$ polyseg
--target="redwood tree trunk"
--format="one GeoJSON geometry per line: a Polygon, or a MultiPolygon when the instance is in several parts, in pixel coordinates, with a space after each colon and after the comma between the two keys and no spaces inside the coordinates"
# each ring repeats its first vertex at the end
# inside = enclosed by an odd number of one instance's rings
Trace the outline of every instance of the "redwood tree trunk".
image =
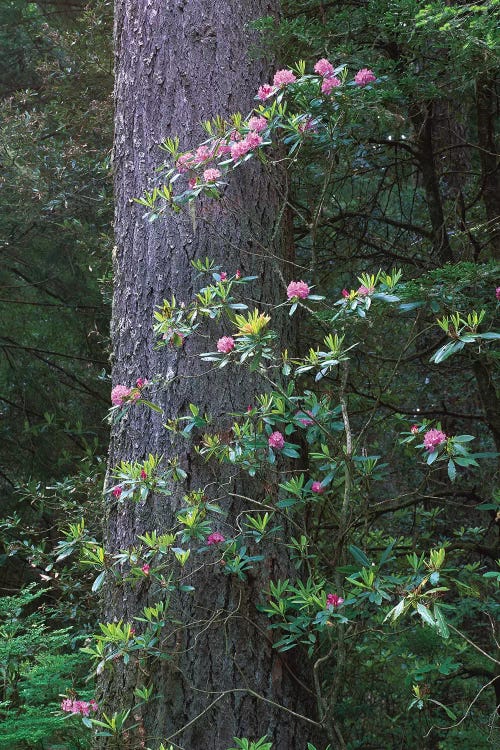
{"type": "MultiPolygon", "coordinates": [[[[290,251],[283,231],[277,231],[282,201],[282,186],[257,163],[237,169],[221,203],[205,201],[193,215],[169,215],[151,223],[143,219],[143,209],[131,201],[156,181],[155,169],[165,156],[156,145],[165,137],[178,134],[185,150],[204,139],[199,121],[218,113],[226,116],[237,110],[250,111],[258,85],[268,79],[269,67],[248,54],[248,46],[257,39],[244,26],[249,20],[279,13],[276,0],[116,0],[116,126],[114,159],[116,202],[115,286],[112,329],[114,383],[133,384],[138,377],[168,376],[169,386],[151,396],[164,409],[164,417],[137,405],[113,431],[110,453],[110,469],[121,460],[143,460],[150,452],[170,457],[177,454],[188,475],[186,483],[174,486],[172,497],[157,496],[140,503],[107,502],[105,544],[110,552],[137,544],[137,534],[155,529],[160,533],[172,527],[186,492],[203,488],[208,496],[217,497],[228,514],[227,523],[235,520],[241,508],[235,493],[262,499],[272,493],[274,477],[264,486],[221,468],[207,468],[193,450],[197,435],[189,445],[170,436],[161,425],[166,420],[187,414],[191,402],[212,415],[215,427],[229,424],[228,412],[243,410],[255,399],[256,383],[236,367],[208,375],[197,354],[214,348],[214,341],[228,331],[211,326],[212,342],[188,337],[183,348],[153,350],[152,312],[165,299],[188,300],[197,288],[190,260],[210,256],[230,274],[238,268],[260,278],[251,292],[260,310],[285,297],[274,263],[290,251]]],[[[288,575],[289,566],[284,545],[267,549],[267,558],[245,582],[226,575],[213,563],[195,573],[200,557],[185,569],[196,589],[192,594],[174,595],[171,610],[180,622],[170,639],[166,626],[165,648],[174,658],[141,666],[117,664],[101,676],[101,691],[109,712],[132,706],[135,686],[153,683],[155,698],[135,712],[138,727],[120,740],[119,749],[146,746],[156,750],[161,741],[190,750],[223,750],[231,745],[233,736],[257,738],[267,734],[275,750],[303,750],[315,727],[289,712],[312,715],[310,693],[298,683],[304,680],[293,661],[271,649],[272,639],[264,618],[255,609],[268,579],[288,575]],[[270,700],[290,710],[271,705],[270,700]]],[[[105,621],[131,621],[142,607],[167,596],[146,579],[136,587],[107,585],[105,593],[105,621]]],[[[100,746],[114,747],[111,741],[102,740],[100,746]]]]}

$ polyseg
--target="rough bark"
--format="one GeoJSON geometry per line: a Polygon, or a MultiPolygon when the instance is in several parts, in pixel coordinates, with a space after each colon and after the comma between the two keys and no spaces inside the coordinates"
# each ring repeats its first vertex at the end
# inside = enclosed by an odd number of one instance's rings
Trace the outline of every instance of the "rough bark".
{"type": "Polygon", "coordinates": [[[495,126],[496,116],[495,110],[498,106],[497,102],[498,98],[495,90],[496,82],[494,78],[485,77],[476,82],[476,104],[478,141],[481,167],[482,189],[482,197],[485,209],[489,239],[489,252],[484,254],[500,260],[500,165],[498,151],[496,144],[495,126]]]}
{"type": "MultiPolygon", "coordinates": [[[[116,124],[114,159],[116,202],[115,286],[112,329],[113,347],[113,382],[131,384],[139,377],[168,376],[170,385],[154,394],[167,419],[187,414],[190,401],[214,416],[214,424],[227,425],[229,412],[243,409],[255,399],[256,383],[239,369],[224,368],[221,374],[203,374],[208,367],[199,361],[198,352],[213,349],[215,340],[228,331],[211,328],[212,344],[192,336],[181,350],[153,350],[152,315],[154,307],[173,294],[178,301],[188,300],[196,289],[191,259],[213,257],[231,274],[238,268],[259,277],[254,304],[263,310],[283,295],[274,265],[289,252],[282,231],[276,231],[282,201],[280,187],[257,163],[237,170],[221,204],[205,202],[193,216],[172,214],[151,224],[143,219],[143,210],[131,201],[155,181],[155,169],[164,157],[156,145],[165,137],[178,134],[185,149],[204,139],[199,121],[217,113],[249,112],[256,89],[269,72],[263,62],[249,57],[248,48],[254,37],[244,26],[249,20],[278,13],[278,2],[263,0],[115,0],[116,124]]],[[[164,648],[176,658],[136,668],[119,664],[101,677],[101,691],[110,711],[131,706],[134,686],[153,682],[157,697],[137,712],[138,728],[121,741],[120,748],[141,746],[140,741],[155,750],[163,740],[188,750],[222,750],[231,745],[233,736],[270,737],[274,750],[303,750],[315,727],[262,699],[308,715],[311,702],[292,661],[272,650],[270,632],[255,607],[267,580],[289,572],[284,547],[267,549],[267,560],[245,583],[224,574],[218,566],[208,565],[190,578],[196,593],[173,597],[171,611],[183,624],[165,632],[164,648]]],[[[208,496],[216,496],[228,514],[227,523],[234,522],[241,508],[234,492],[261,499],[273,492],[273,476],[265,487],[221,468],[208,469],[194,453],[194,443],[179,442],[162,428],[163,417],[137,406],[113,432],[110,453],[110,468],[122,460],[142,460],[150,453],[178,457],[189,478],[184,485],[174,487],[172,498],[154,497],[144,503],[119,505],[110,501],[106,513],[105,545],[111,552],[134,544],[139,533],[156,528],[160,533],[173,525],[185,492],[203,488],[208,496]]],[[[106,587],[104,620],[131,620],[144,605],[163,598],[147,580],[138,587],[106,587]]],[[[115,747],[104,739],[99,746],[115,747]]]]}

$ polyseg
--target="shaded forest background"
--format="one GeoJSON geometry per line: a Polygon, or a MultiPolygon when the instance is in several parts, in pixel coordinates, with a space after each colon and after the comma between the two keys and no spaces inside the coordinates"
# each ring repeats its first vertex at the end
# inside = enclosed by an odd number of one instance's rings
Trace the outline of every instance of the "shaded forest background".
{"type": "MultiPolygon", "coordinates": [[[[106,1],[29,3],[13,0],[0,5],[0,485],[1,494],[0,543],[0,749],[88,748],[88,730],[59,712],[60,696],[73,688],[82,699],[93,697],[92,684],[85,681],[88,666],[79,649],[98,621],[92,574],[80,564],[65,534],[85,519],[85,535],[100,539],[100,506],[108,440],[109,375],[112,230],[111,158],[113,113],[112,4],[106,1]]],[[[500,197],[498,141],[499,2],[423,4],[411,1],[327,2],[284,2],[284,19],[261,19],[262,55],[271,48],[285,66],[303,58],[310,65],[322,57],[375,71],[385,84],[334,151],[328,164],[332,184],[318,214],[315,201],[320,172],[313,154],[308,154],[292,188],[297,217],[294,228],[297,257],[325,295],[335,296],[361,272],[401,266],[414,298],[427,303],[418,322],[418,344],[407,353],[408,367],[390,389],[384,385],[396,360],[401,321],[392,319],[383,336],[368,329],[350,372],[351,408],[360,420],[377,405],[376,449],[383,454],[391,451],[386,435],[418,419],[439,420],[447,433],[477,434],[484,452],[500,451],[497,355],[489,350],[431,365],[429,355],[447,339],[431,322],[439,314],[483,308],[491,322],[497,309],[500,197]]],[[[392,641],[373,633],[350,655],[352,667],[340,708],[350,748],[492,748],[499,738],[496,708],[500,701],[498,667],[476,650],[452,644],[445,652],[436,633],[417,624],[405,626],[392,641]],[[407,710],[413,682],[432,690],[436,685],[456,718],[468,713],[462,726],[425,737],[434,717],[407,710]]],[[[400,555],[446,544],[462,596],[453,611],[454,623],[487,652],[498,655],[498,602],[479,577],[500,557],[498,545],[499,494],[495,494],[496,460],[489,461],[451,486],[439,475],[424,495],[363,518],[367,555],[375,554],[396,538],[400,555]]],[[[398,495],[403,477],[421,485],[420,470],[402,453],[399,470],[380,491],[398,495]]],[[[332,525],[315,530],[326,548],[332,525]]]]}

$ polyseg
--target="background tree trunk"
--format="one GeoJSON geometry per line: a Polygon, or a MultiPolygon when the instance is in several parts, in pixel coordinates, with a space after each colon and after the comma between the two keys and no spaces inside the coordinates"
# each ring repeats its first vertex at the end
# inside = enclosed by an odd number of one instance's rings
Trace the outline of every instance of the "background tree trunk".
{"type": "MultiPolygon", "coordinates": [[[[116,0],[115,36],[116,54],[116,125],[114,158],[116,202],[115,288],[112,326],[114,383],[133,384],[137,378],[164,374],[172,383],[153,397],[170,419],[187,414],[190,401],[214,416],[214,430],[229,425],[228,413],[243,409],[255,399],[256,385],[243,371],[228,368],[214,375],[202,374],[208,367],[200,362],[198,352],[213,350],[216,338],[229,332],[213,325],[211,341],[188,338],[183,348],[153,350],[152,315],[154,307],[173,294],[178,301],[187,301],[196,289],[191,260],[208,256],[217,260],[230,275],[237,269],[259,276],[252,293],[260,310],[285,296],[274,261],[291,253],[283,231],[276,231],[282,202],[279,187],[258,163],[237,170],[221,203],[207,201],[197,208],[198,217],[170,215],[151,224],[143,219],[143,210],[131,201],[151,185],[163,156],[157,145],[163,138],[179,134],[183,149],[204,140],[199,121],[218,113],[226,116],[237,110],[249,112],[258,85],[266,80],[267,66],[248,55],[249,44],[257,39],[244,25],[252,19],[279,13],[276,0],[174,0],[116,0]]],[[[134,687],[153,681],[157,697],[137,713],[138,728],[130,734],[131,748],[143,741],[154,750],[165,739],[187,750],[223,749],[231,745],[233,736],[270,737],[274,750],[304,750],[312,726],[248,693],[248,689],[306,716],[311,709],[293,662],[272,650],[270,632],[255,608],[267,580],[287,573],[289,567],[284,547],[267,550],[269,556],[246,582],[224,575],[221,569],[209,564],[190,579],[197,591],[174,600],[173,615],[183,623],[165,645],[176,657],[141,670],[120,665],[102,677],[101,690],[111,711],[132,706],[134,687]],[[229,691],[213,707],[205,711],[225,691],[229,691]],[[178,730],[199,716],[184,732],[178,730]]],[[[137,535],[146,530],[165,531],[174,524],[184,493],[201,488],[218,500],[228,514],[227,523],[235,520],[241,507],[231,493],[247,494],[259,500],[274,493],[275,476],[264,487],[220,468],[213,472],[195,455],[194,444],[176,441],[162,426],[163,418],[144,407],[135,407],[113,432],[110,451],[110,468],[123,460],[142,460],[150,453],[179,457],[181,466],[189,473],[186,483],[174,487],[172,497],[156,497],[139,504],[107,504],[105,543],[109,551],[135,545],[137,535]]],[[[162,597],[147,580],[137,588],[108,586],[105,595],[105,621],[131,620],[143,606],[162,597]]]]}

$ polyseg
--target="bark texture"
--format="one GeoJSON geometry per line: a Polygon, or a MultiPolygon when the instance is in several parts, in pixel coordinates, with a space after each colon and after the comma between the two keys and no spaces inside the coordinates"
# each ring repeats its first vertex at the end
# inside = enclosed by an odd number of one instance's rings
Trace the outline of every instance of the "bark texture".
{"type": "MultiPolygon", "coordinates": [[[[210,342],[189,337],[181,350],[153,349],[152,312],[165,299],[189,300],[197,286],[190,260],[210,256],[231,273],[238,269],[258,276],[255,304],[261,310],[285,295],[274,264],[290,252],[282,231],[277,231],[283,191],[258,163],[236,170],[221,204],[207,201],[196,209],[198,216],[172,214],[151,224],[143,219],[143,209],[131,201],[156,182],[155,170],[164,157],[157,144],[166,137],[178,134],[185,150],[204,140],[199,121],[214,115],[250,111],[257,88],[270,74],[266,64],[249,56],[248,47],[256,39],[244,24],[253,19],[279,13],[277,0],[115,0],[116,126],[114,159],[116,200],[115,288],[112,329],[114,383],[133,384],[138,377],[151,378],[161,373],[170,380],[168,387],[152,396],[170,418],[186,415],[190,401],[214,416],[214,424],[224,427],[231,411],[244,409],[255,397],[256,383],[240,370],[228,368],[212,376],[197,355],[213,348],[218,337],[229,332],[213,325],[210,342]]],[[[269,700],[305,715],[312,711],[309,691],[300,685],[300,671],[290,658],[273,652],[265,620],[255,608],[266,581],[289,573],[285,547],[270,549],[265,563],[245,583],[225,574],[214,564],[195,572],[199,559],[184,569],[197,592],[173,597],[171,609],[180,626],[165,626],[164,648],[170,659],[137,667],[120,665],[101,677],[101,690],[112,711],[133,705],[132,691],[139,684],[154,683],[156,698],[136,712],[137,728],[121,739],[120,750],[145,745],[155,750],[162,741],[187,750],[223,750],[231,745],[233,736],[257,738],[267,734],[275,750],[303,750],[308,739],[314,740],[314,726],[275,706],[269,700]]],[[[142,460],[150,453],[178,457],[189,478],[170,498],[154,497],[137,504],[109,503],[106,515],[106,547],[111,551],[135,545],[137,535],[147,530],[165,531],[174,524],[184,493],[204,487],[206,495],[217,498],[228,514],[227,523],[235,522],[241,508],[234,493],[261,499],[274,493],[272,475],[265,488],[223,468],[207,468],[194,453],[195,435],[191,444],[172,439],[162,426],[163,418],[143,407],[136,407],[113,432],[110,453],[110,468],[122,460],[142,460]]],[[[144,605],[167,597],[146,580],[136,587],[108,585],[105,595],[105,621],[130,621],[144,605]]],[[[112,741],[101,740],[100,747],[114,747],[112,741]]]]}

